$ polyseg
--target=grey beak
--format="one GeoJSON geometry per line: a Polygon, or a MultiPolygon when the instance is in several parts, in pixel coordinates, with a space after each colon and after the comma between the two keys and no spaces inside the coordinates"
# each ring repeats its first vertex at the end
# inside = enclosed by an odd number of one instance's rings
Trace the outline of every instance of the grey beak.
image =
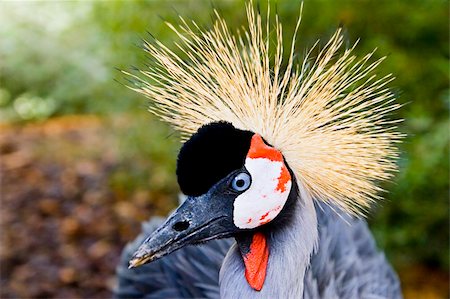
{"type": "Polygon", "coordinates": [[[235,195],[222,191],[222,186],[219,184],[212,187],[208,193],[197,197],[188,197],[174,213],[167,219],[165,223],[146,239],[134,254],[129,263],[130,268],[136,267],[151,262],[187,245],[191,244],[195,244],[213,239],[228,237],[232,235],[237,229],[234,225],[232,219],[232,206],[235,195]]]}

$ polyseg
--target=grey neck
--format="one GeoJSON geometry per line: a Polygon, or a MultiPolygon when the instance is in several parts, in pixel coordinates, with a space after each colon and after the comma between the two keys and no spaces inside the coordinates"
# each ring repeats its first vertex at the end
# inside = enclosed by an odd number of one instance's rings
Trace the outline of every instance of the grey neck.
{"type": "Polygon", "coordinates": [[[269,244],[269,259],[266,277],[262,290],[258,292],[251,288],[245,278],[245,270],[239,250],[236,244],[231,247],[225,258],[220,271],[220,292],[221,298],[303,298],[304,277],[306,270],[310,263],[310,259],[318,240],[317,218],[312,198],[304,190],[300,185],[299,197],[296,203],[297,206],[291,222],[271,235],[268,240],[269,244]]]}

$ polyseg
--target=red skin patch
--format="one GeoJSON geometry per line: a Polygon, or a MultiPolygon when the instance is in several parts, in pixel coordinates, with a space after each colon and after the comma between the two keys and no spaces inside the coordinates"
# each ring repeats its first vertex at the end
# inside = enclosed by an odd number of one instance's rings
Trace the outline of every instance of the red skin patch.
{"type": "Polygon", "coordinates": [[[283,164],[280,175],[278,178],[278,182],[276,190],[281,192],[285,192],[286,190],[286,185],[291,179],[290,173],[289,172],[286,166],[283,164]]]}
{"type": "Polygon", "coordinates": [[[285,192],[286,190],[286,183],[290,181],[291,179],[290,173],[284,163],[283,157],[280,151],[276,150],[276,149],[265,144],[262,138],[259,134],[254,134],[251,140],[250,148],[247,154],[247,158],[257,159],[258,158],[263,158],[268,159],[272,161],[278,162],[282,162],[283,164],[280,175],[278,178],[278,182],[277,186],[276,191],[285,192]]]}
{"type": "Polygon", "coordinates": [[[262,221],[268,216],[269,212],[267,212],[260,217],[260,221],[262,221]]]}
{"type": "Polygon", "coordinates": [[[273,161],[283,162],[283,158],[281,153],[277,150],[265,144],[262,138],[259,134],[255,134],[252,136],[250,148],[247,154],[247,158],[257,159],[258,158],[265,158],[270,160],[273,161]]]}
{"type": "Polygon", "coordinates": [[[259,224],[262,225],[269,223],[271,220],[272,222],[272,218],[268,218],[263,221],[260,221],[259,224]]]}
{"type": "Polygon", "coordinates": [[[265,280],[267,268],[268,263],[269,251],[267,244],[266,237],[260,232],[256,232],[253,236],[249,252],[243,256],[245,267],[245,276],[247,281],[252,288],[257,291],[260,291],[262,288],[265,280]]]}
{"type": "Polygon", "coordinates": [[[281,206],[277,206],[276,208],[272,209],[268,212],[267,212],[260,217],[259,221],[260,225],[266,224],[267,223],[271,221],[273,219],[271,218],[267,218],[267,217],[271,211],[277,211],[281,209],[281,206]]]}

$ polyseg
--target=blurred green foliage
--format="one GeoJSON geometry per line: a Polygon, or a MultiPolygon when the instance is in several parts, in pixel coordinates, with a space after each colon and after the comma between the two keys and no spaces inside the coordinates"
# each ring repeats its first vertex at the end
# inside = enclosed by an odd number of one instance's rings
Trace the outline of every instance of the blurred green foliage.
{"type": "MultiPolygon", "coordinates": [[[[362,55],[378,47],[375,57],[388,56],[379,69],[380,74],[393,73],[397,78],[391,85],[400,102],[405,104],[397,116],[405,119],[400,129],[408,135],[401,146],[400,171],[394,183],[386,184],[386,199],[369,221],[380,245],[396,264],[424,263],[444,269],[448,268],[449,132],[449,80],[448,1],[370,1],[325,1],[305,1],[300,36],[296,46],[300,57],[318,39],[326,41],[338,26],[343,26],[349,46],[361,38],[355,52],[362,55]]],[[[138,115],[145,109],[146,101],[113,80],[123,81],[122,74],[114,68],[129,69],[133,65],[143,69],[146,59],[141,49],[142,39],[149,39],[147,31],[174,50],[175,36],[164,23],[166,20],[177,23],[177,13],[205,27],[211,26],[213,5],[236,30],[245,24],[244,1],[191,1],[83,2],[0,2],[0,117],[2,121],[15,122],[45,119],[56,115],[94,113],[114,118],[119,114],[138,115]]],[[[149,115],[136,117],[136,124],[130,132],[117,132],[124,155],[137,161],[154,160],[166,175],[155,184],[164,192],[166,184],[171,191],[175,182],[172,176],[178,142],[161,142],[172,137],[172,130],[160,124],[149,115]]],[[[148,170],[138,162],[135,170],[114,175],[111,182],[126,188],[146,188],[148,170]]],[[[301,4],[293,1],[278,1],[271,4],[281,17],[285,36],[291,36],[301,4]]],[[[261,1],[261,10],[265,9],[265,1],[261,1]]]]}

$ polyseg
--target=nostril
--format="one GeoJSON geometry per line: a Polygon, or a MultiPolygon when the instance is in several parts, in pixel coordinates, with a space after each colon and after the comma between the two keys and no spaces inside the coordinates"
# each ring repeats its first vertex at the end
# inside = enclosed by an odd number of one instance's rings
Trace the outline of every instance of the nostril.
{"type": "Polygon", "coordinates": [[[186,230],[189,226],[189,222],[187,221],[181,221],[176,223],[171,227],[175,230],[178,231],[182,231],[186,230]]]}

